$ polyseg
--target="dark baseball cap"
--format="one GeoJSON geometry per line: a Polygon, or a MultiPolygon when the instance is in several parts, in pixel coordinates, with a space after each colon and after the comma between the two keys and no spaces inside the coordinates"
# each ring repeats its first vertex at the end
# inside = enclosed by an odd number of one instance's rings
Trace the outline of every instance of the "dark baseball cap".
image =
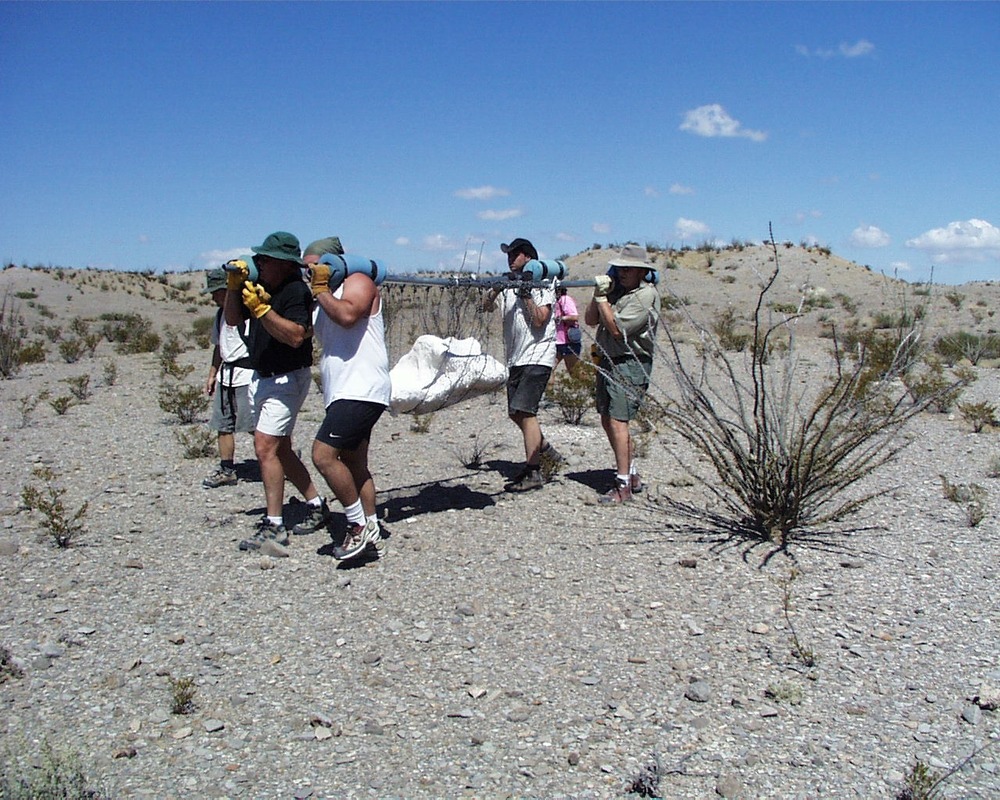
{"type": "Polygon", "coordinates": [[[502,252],[506,254],[523,252],[532,259],[538,259],[538,254],[536,249],[532,243],[528,240],[523,238],[515,238],[509,243],[501,244],[500,248],[502,252]]]}

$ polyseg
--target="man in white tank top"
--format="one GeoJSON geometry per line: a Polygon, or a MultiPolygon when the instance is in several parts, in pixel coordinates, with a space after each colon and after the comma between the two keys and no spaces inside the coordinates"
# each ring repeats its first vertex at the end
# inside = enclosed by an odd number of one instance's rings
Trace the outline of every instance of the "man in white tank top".
{"type": "Polygon", "coordinates": [[[368,463],[368,452],[372,428],[390,403],[391,389],[380,293],[372,278],[363,274],[348,274],[339,286],[330,287],[330,266],[319,262],[323,254],[343,254],[338,238],[329,237],[307,246],[304,257],[315,302],[314,333],[322,348],[320,366],[326,415],[313,444],[312,461],[343,506],[348,520],[347,536],[342,544],[334,548],[335,558],[345,560],[362,555],[370,544],[381,547],[381,532],[376,513],[376,490],[368,463]]]}

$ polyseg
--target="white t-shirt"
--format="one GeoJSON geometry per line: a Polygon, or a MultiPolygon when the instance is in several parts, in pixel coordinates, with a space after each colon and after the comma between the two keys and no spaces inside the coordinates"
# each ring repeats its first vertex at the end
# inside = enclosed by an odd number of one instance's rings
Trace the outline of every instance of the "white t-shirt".
{"type": "MultiPolygon", "coordinates": [[[[252,378],[254,369],[244,367],[229,367],[226,362],[233,362],[249,356],[247,345],[240,333],[239,327],[228,325],[225,321],[224,316],[219,316],[219,325],[213,325],[210,334],[210,341],[212,345],[218,345],[223,363],[219,368],[216,379],[219,384],[225,386],[241,386],[248,385],[252,378]]],[[[244,336],[249,335],[249,319],[244,322],[244,336]]]]}
{"type": "MultiPolygon", "coordinates": [[[[502,291],[498,298],[503,316],[503,329],[505,349],[508,367],[535,365],[554,367],[556,361],[555,322],[555,315],[551,313],[545,326],[541,328],[532,328],[525,310],[525,305],[517,295],[517,289],[511,288],[502,291]]],[[[554,291],[547,288],[532,290],[532,298],[536,306],[553,306],[556,300],[554,291]]]]}
{"type": "MultiPolygon", "coordinates": [[[[345,328],[333,321],[317,303],[313,311],[314,333],[322,348],[320,367],[325,407],[340,399],[367,401],[390,406],[391,386],[387,353],[384,334],[384,320],[381,303],[377,314],[359,320],[355,325],[345,328]]],[[[342,284],[333,294],[338,299],[342,298],[343,288],[342,284]]]]}

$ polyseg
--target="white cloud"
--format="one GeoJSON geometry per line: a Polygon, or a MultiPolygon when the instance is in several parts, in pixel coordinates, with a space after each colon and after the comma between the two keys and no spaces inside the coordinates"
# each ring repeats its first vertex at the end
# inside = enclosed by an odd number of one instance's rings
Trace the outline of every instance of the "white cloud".
{"type": "Polygon", "coordinates": [[[654,198],[659,197],[660,193],[655,187],[649,186],[644,187],[644,195],[647,197],[652,197],[654,198]]]}
{"type": "Polygon", "coordinates": [[[145,234],[140,234],[137,239],[138,243],[143,244],[147,244],[151,241],[149,236],[145,234]]]}
{"type": "Polygon", "coordinates": [[[934,259],[943,263],[952,263],[970,261],[1000,260],[1000,229],[985,220],[971,219],[967,221],[957,221],[949,223],[946,227],[929,230],[917,237],[906,241],[906,246],[924,251],[934,259]]]}
{"type": "Polygon", "coordinates": [[[850,243],[855,246],[877,248],[888,246],[891,242],[891,237],[877,226],[869,225],[864,225],[858,227],[853,230],[850,236],[850,243]]]}
{"type": "Polygon", "coordinates": [[[694,188],[678,183],[674,183],[670,186],[669,193],[672,195],[690,195],[694,194],[694,188]]]}
{"type": "Polygon", "coordinates": [[[905,261],[891,261],[888,266],[894,272],[906,272],[912,269],[911,265],[905,261]]]}
{"type": "Polygon", "coordinates": [[[801,224],[809,219],[817,219],[822,217],[822,212],[815,210],[811,210],[807,211],[797,211],[794,216],[796,222],[801,224]]]}
{"type": "Polygon", "coordinates": [[[505,220],[515,218],[522,216],[523,212],[520,208],[511,208],[513,209],[491,210],[485,210],[477,213],[477,217],[482,220],[495,221],[505,220]]]}
{"type": "Polygon", "coordinates": [[[564,232],[559,232],[555,234],[555,239],[559,241],[567,242],[571,242],[576,241],[576,237],[571,234],[564,232]]]}
{"type": "Polygon", "coordinates": [[[250,247],[241,247],[222,250],[218,249],[203,252],[199,254],[197,261],[201,268],[207,269],[220,267],[228,261],[250,253],[250,247]]]}
{"type": "Polygon", "coordinates": [[[865,39],[862,39],[853,44],[842,42],[838,47],[840,54],[846,58],[854,58],[869,55],[874,52],[875,48],[873,44],[865,39]]]}
{"type": "Polygon", "coordinates": [[[509,190],[488,185],[479,187],[473,187],[456,190],[453,196],[468,200],[486,200],[510,195],[509,190]]]}
{"type": "Polygon", "coordinates": [[[408,246],[410,243],[410,239],[405,236],[398,236],[393,242],[398,246],[408,246]]]}
{"type": "Polygon", "coordinates": [[[594,233],[603,234],[609,234],[611,230],[610,224],[602,223],[593,223],[591,228],[594,233]]]}
{"type": "Polygon", "coordinates": [[[428,251],[461,250],[465,244],[449,238],[442,234],[435,234],[433,235],[425,236],[422,241],[421,248],[428,251]]]}
{"type": "Polygon", "coordinates": [[[744,128],[740,122],[732,118],[720,104],[709,104],[686,112],[680,130],[687,131],[699,136],[708,137],[737,137],[748,138],[756,142],[762,142],[768,137],[766,132],[744,128]]]}
{"type": "Polygon", "coordinates": [[[814,56],[823,59],[829,59],[838,56],[845,58],[856,58],[870,55],[875,52],[875,45],[867,40],[861,39],[854,43],[841,42],[836,49],[824,48],[818,48],[811,50],[806,46],[800,44],[795,46],[795,51],[800,55],[806,57],[814,56]]]}
{"type": "Polygon", "coordinates": [[[699,237],[704,238],[711,232],[709,226],[702,222],[681,217],[675,222],[674,235],[678,240],[689,242],[694,239],[699,237]]]}

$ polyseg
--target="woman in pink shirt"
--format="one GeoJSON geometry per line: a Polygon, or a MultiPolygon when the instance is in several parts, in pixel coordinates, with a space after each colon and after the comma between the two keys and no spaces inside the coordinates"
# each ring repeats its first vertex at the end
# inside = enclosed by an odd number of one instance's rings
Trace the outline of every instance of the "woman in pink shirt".
{"type": "Polygon", "coordinates": [[[560,362],[564,361],[569,372],[573,374],[580,357],[582,344],[577,305],[564,286],[559,286],[556,291],[557,300],[553,310],[556,320],[556,345],[557,353],[556,368],[560,362]]]}

